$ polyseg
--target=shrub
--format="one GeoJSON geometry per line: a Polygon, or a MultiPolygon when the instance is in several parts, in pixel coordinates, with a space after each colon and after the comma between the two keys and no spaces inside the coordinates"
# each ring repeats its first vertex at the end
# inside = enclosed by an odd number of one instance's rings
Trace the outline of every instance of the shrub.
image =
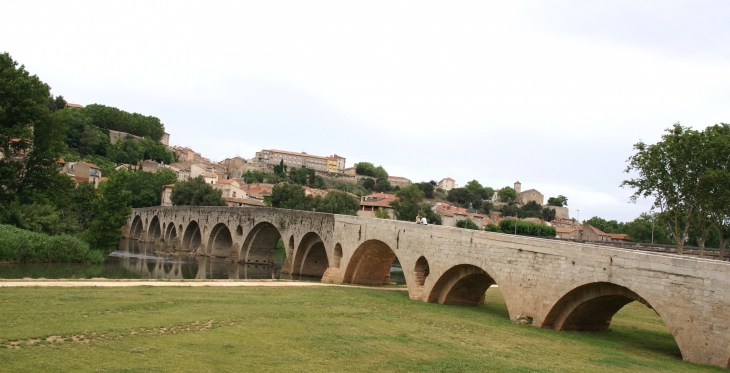
{"type": "Polygon", "coordinates": [[[52,262],[67,263],[78,263],[85,262],[100,263],[104,261],[104,255],[97,251],[90,250],[88,244],[75,237],[64,235],[50,236],[21,229],[8,225],[0,225],[0,261],[48,263],[52,262]]]}
{"type": "Polygon", "coordinates": [[[479,230],[479,228],[474,222],[469,219],[464,219],[466,220],[458,220],[456,224],[457,227],[475,230],[479,230]]]}
{"type": "Polygon", "coordinates": [[[555,227],[542,224],[524,221],[517,221],[514,219],[504,219],[499,222],[499,228],[503,233],[514,234],[515,230],[515,223],[518,225],[516,230],[518,235],[545,237],[555,237],[557,233],[555,227]]]}

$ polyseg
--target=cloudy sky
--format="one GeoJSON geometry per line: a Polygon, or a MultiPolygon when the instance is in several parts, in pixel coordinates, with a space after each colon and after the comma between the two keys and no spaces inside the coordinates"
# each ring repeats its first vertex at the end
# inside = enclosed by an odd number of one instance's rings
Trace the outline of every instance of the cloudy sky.
{"type": "Polygon", "coordinates": [[[473,178],[495,189],[521,180],[523,189],[535,188],[547,196],[567,195],[572,217],[600,216],[608,219],[631,220],[649,208],[650,201],[628,204],[629,190],[619,188],[633,144],[640,140],[656,142],[664,129],[677,122],[700,129],[730,119],[730,1],[553,1],[395,2],[293,1],[289,2],[193,1],[23,1],[4,3],[0,23],[0,51],[6,51],[52,87],[54,94],[83,105],[98,103],[161,118],[171,136],[171,143],[189,146],[215,161],[237,155],[249,158],[264,147],[323,155],[338,154],[347,158],[348,166],[362,160],[384,166],[390,173],[418,181],[453,177],[460,185],[473,178]]]}

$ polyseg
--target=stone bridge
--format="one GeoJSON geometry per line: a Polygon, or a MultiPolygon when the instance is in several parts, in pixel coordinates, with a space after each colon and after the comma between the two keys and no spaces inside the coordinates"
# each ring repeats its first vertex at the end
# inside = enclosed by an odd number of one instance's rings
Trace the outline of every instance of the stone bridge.
{"type": "Polygon", "coordinates": [[[266,266],[273,264],[274,249],[280,238],[285,244],[286,259],[281,271],[293,275],[321,276],[323,282],[381,285],[389,283],[391,263],[397,258],[403,269],[410,298],[419,301],[459,305],[477,305],[483,303],[486,289],[498,283],[512,321],[526,320],[534,326],[556,330],[600,331],[608,328],[615,313],[628,303],[638,301],[655,310],[676,340],[685,361],[727,368],[730,362],[730,263],[725,262],[577,243],[439,226],[422,226],[414,223],[270,208],[191,207],[155,207],[134,210],[123,232],[131,238],[201,255],[223,257],[231,261],[266,266]]]}

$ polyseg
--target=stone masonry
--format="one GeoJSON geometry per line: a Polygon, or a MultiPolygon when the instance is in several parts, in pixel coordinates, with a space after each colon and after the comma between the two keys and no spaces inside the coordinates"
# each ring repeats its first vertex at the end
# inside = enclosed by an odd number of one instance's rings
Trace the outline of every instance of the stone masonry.
{"type": "Polygon", "coordinates": [[[512,320],[531,320],[534,326],[558,330],[606,330],[616,312],[627,303],[637,301],[651,307],[662,319],[674,337],[685,361],[728,368],[730,360],[730,263],[719,261],[577,243],[431,225],[423,226],[407,222],[269,208],[187,207],[136,208],[122,232],[129,238],[147,242],[156,242],[174,249],[203,255],[225,257],[236,262],[271,265],[275,246],[280,238],[285,244],[286,258],[282,273],[322,276],[322,282],[371,284],[388,284],[391,263],[397,258],[402,265],[410,299],[444,304],[473,305],[484,303],[484,292],[493,284],[499,285],[512,320]]]}

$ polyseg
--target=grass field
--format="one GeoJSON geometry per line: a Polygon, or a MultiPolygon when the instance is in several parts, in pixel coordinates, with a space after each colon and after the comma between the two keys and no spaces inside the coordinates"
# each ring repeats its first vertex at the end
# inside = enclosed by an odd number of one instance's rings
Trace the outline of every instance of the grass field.
{"type": "Polygon", "coordinates": [[[682,362],[675,342],[658,316],[651,310],[635,302],[620,310],[608,332],[594,333],[557,332],[511,323],[498,288],[487,291],[487,304],[479,307],[447,306],[410,301],[405,292],[335,287],[299,288],[169,288],[131,287],[124,288],[0,288],[0,345],[9,348],[0,348],[0,371],[184,372],[272,371],[283,372],[373,372],[406,371],[429,372],[650,372],[725,371],[719,369],[682,362]]]}

